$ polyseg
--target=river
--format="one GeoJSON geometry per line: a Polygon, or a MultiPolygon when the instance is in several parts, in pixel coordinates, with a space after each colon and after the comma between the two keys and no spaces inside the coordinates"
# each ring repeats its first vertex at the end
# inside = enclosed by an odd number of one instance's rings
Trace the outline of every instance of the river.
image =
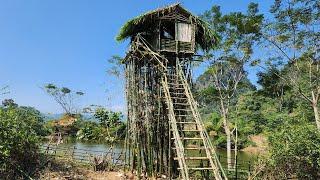
{"type": "MultiPolygon", "coordinates": [[[[89,152],[98,152],[95,154],[99,155],[99,153],[110,150],[110,146],[109,144],[95,143],[82,142],[74,141],[69,141],[66,143],[60,144],[59,147],[64,148],[69,148],[67,149],[74,148],[83,150],[87,150],[89,152]]],[[[244,164],[250,164],[255,158],[256,160],[256,155],[254,155],[250,153],[239,151],[238,154],[237,158],[239,163],[244,164]]],[[[225,149],[216,149],[216,151],[217,155],[221,162],[221,163],[225,164],[226,163],[226,159],[227,153],[225,149]]],[[[116,153],[120,153],[124,151],[124,148],[123,143],[118,143],[114,145],[113,150],[116,153]]],[[[233,152],[233,156],[234,158],[234,154],[233,152]]]]}

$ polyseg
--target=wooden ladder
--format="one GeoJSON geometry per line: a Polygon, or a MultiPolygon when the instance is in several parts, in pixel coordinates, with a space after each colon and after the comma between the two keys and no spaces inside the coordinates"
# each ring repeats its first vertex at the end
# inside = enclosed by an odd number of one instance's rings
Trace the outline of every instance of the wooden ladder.
{"type": "Polygon", "coordinates": [[[165,96],[170,124],[173,137],[170,139],[174,141],[175,148],[173,147],[176,153],[176,157],[173,159],[178,161],[180,173],[183,179],[188,179],[191,177],[190,173],[197,171],[202,171],[203,174],[211,172],[214,178],[219,180],[227,178],[218,159],[212,144],[206,131],[197,108],[197,104],[193,97],[188,83],[181,68],[180,63],[177,66],[176,74],[167,74],[163,76],[162,83],[163,91],[165,96]],[[188,146],[191,142],[196,142],[199,146],[188,146]],[[203,166],[204,162],[208,163],[204,166],[203,166]]]}
{"type": "Polygon", "coordinates": [[[219,161],[214,148],[205,129],[198,110],[197,104],[192,95],[188,82],[178,61],[177,60],[176,74],[167,74],[168,69],[165,64],[169,61],[165,57],[154,51],[148,46],[148,44],[142,36],[138,34],[135,39],[137,46],[130,51],[135,52],[142,52],[143,57],[150,56],[152,60],[158,64],[160,70],[163,74],[161,80],[161,85],[168,111],[168,116],[170,128],[173,137],[172,138],[174,145],[173,149],[176,153],[174,160],[178,161],[179,166],[178,170],[180,171],[181,179],[190,180],[190,171],[211,171],[213,174],[213,178],[218,180],[227,179],[226,175],[219,161]],[[194,167],[191,161],[198,161],[207,161],[208,163],[206,167],[194,167]],[[204,156],[187,156],[189,151],[193,150],[197,150],[204,152],[204,156]],[[201,146],[195,147],[188,147],[188,141],[198,141],[201,146]],[[196,133],[196,135],[188,138],[187,133],[196,133]]]}

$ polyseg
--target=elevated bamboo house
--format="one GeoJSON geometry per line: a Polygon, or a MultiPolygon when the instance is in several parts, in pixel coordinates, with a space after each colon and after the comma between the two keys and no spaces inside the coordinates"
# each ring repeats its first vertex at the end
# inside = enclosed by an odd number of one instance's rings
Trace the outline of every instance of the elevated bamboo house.
{"type": "Polygon", "coordinates": [[[116,40],[130,39],[130,48],[124,60],[126,71],[126,88],[128,112],[128,128],[126,142],[127,155],[126,161],[132,171],[136,171],[139,176],[143,174],[152,177],[164,175],[171,179],[177,178],[182,179],[204,178],[209,179],[224,179],[225,175],[217,158],[214,150],[202,123],[195,101],[190,90],[191,74],[191,65],[193,57],[197,50],[201,49],[205,51],[211,49],[215,44],[217,39],[215,35],[202,20],[192,14],[178,4],[165,7],[148,12],[129,21],[121,29],[116,40]]]}

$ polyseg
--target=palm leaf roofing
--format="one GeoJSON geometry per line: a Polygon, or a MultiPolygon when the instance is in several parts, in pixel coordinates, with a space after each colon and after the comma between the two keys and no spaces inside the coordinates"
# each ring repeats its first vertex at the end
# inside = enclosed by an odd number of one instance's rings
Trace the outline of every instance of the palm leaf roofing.
{"type": "Polygon", "coordinates": [[[200,17],[195,16],[190,12],[184,8],[183,8],[179,3],[175,4],[149,11],[126,22],[121,28],[119,33],[116,38],[117,41],[122,41],[126,39],[134,37],[138,33],[146,31],[146,29],[155,28],[160,18],[164,16],[174,12],[179,13],[189,18],[193,22],[194,22],[196,26],[195,39],[197,46],[206,51],[211,49],[216,45],[218,38],[215,32],[213,32],[208,23],[199,18],[200,17]]]}

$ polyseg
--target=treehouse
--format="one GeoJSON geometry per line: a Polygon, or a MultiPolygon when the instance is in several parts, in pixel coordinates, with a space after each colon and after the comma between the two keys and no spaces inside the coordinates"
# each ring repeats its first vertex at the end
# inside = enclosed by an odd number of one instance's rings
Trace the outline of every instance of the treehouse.
{"type": "Polygon", "coordinates": [[[170,6],[148,12],[129,21],[122,27],[116,40],[120,41],[129,38],[133,39],[138,34],[143,36],[151,47],[153,51],[159,52],[163,54],[169,54],[171,53],[190,56],[194,54],[198,48],[205,50],[210,49],[216,42],[216,35],[209,29],[207,24],[203,21],[189,12],[178,4],[175,4],[170,6]]]}
{"type": "Polygon", "coordinates": [[[180,179],[189,180],[201,176],[205,179],[222,179],[223,169],[219,166],[219,162],[200,118],[196,103],[192,95],[190,84],[192,80],[191,63],[194,55],[199,48],[206,51],[216,44],[217,39],[206,23],[183,8],[178,3],[167,7],[148,12],[127,22],[120,30],[117,40],[130,39],[130,48],[124,60],[126,75],[126,91],[128,116],[126,145],[127,155],[126,162],[132,171],[137,170],[138,174],[144,173],[150,176],[165,174],[171,179],[180,179]],[[191,144],[196,147],[190,148],[190,140],[195,141],[191,144]],[[187,156],[191,153],[195,154],[194,157],[187,156]],[[186,151],[197,151],[195,153],[186,151]]]}

